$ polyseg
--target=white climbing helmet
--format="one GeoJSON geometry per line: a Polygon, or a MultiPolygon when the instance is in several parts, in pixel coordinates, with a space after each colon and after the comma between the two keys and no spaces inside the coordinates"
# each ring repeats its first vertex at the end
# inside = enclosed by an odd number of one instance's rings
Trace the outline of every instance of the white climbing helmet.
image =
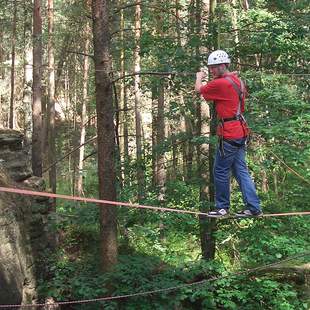
{"type": "Polygon", "coordinates": [[[210,65],[224,64],[228,64],[231,62],[229,57],[227,53],[225,51],[221,50],[216,50],[210,54],[208,58],[208,64],[207,62],[208,67],[210,65]]]}

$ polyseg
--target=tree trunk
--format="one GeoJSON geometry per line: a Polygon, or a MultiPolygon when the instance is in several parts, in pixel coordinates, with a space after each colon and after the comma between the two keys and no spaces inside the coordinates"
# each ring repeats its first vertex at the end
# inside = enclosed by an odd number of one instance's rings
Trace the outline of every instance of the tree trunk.
{"type": "MultiPolygon", "coordinates": [[[[112,100],[112,86],[110,78],[111,66],[110,43],[108,0],[92,0],[93,31],[94,51],[96,90],[97,131],[98,155],[99,194],[99,199],[116,200],[115,152],[115,144],[113,114],[114,110],[112,100]]],[[[108,205],[100,205],[100,212],[101,235],[102,267],[102,271],[110,271],[117,262],[117,227],[116,208],[108,205]]]]}
{"type": "Polygon", "coordinates": [[[209,34],[211,34],[212,42],[212,47],[214,50],[218,49],[220,45],[219,43],[219,39],[217,25],[215,21],[215,11],[217,4],[217,0],[209,0],[209,34]]]}
{"type": "MultiPolygon", "coordinates": [[[[201,144],[197,151],[198,154],[199,174],[202,184],[200,190],[201,212],[207,212],[210,210],[210,206],[214,203],[214,192],[213,169],[214,159],[213,161],[214,151],[214,145],[210,144],[201,144]],[[208,165],[209,171],[208,172],[204,171],[208,165]],[[207,157],[209,160],[209,166],[207,163],[207,157]]],[[[216,224],[215,220],[202,217],[200,217],[200,229],[202,253],[203,259],[210,260],[214,259],[215,255],[216,240],[214,234],[216,228],[216,224]]],[[[199,106],[198,107],[198,131],[200,135],[204,133],[209,139],[216,134],[216,121],[214,111],[214,105],[208,106],[204,104],[199,106]],[[206,120],[210,120],[210,124],[207,124],[206,120]]],[[[214,12],[216,4],[216,1],[210,0],[209,5],[205,6],[209,8],[209,30],[214,29],[213,20],[214,12]]],[[[217,43],[217,37],[212,40],[217,43]]],[[[198,12],[202,11],[197,5],[198,12]]],[[[215,31],[214,36],[218,35],[215,31]]],[[[199,25],[198,20],[196,25],[199,25]]]]}
{"type": "MultiPolygon", "coordinates": [[[[120,131],[122,132],[123,136],[121,147],[121,154],[123,154],[123,167],[121,164],[122,170],[122,179],[126,185],[126,181],[130,178],[128,178],[129,169],[128,171],[129,157],[129,152],[128,129],[128,113],[127,109],[128,109],[126,93],[126,86],[125,81],[123,78],[120,82],[120,93],[119,97],[120,107],[123,111],[121,114],[121,127],[120,131]]],[[[121,43],[120,62],[120,71],[121,76],[125,76],[125,42],[124,35],[125,23],[124,12],[122,9],[120,13],[121,14],[120,19],[120,39],[121,43]]],[[[120,6],[124,5],[124,0],[120,0],[120,6]]]]}
{"type": "Polygon", "coordinates": [[[175,130],[171,125],[170,128],[170,134],[172,146],[172,166],[170,170],[169,177],[168,179],[175,180],[177,179],[178,169],[178,152],[177,141],[175,137],[175,130]]]}
{"type": "Polygon", "coordinates": [[[236,48],[237,56],[236,54],[237,64],[237,69],[239,70],[241,69],[240,64],[239,49],[239,33],[237,29],[238,28],[237,17],[237,1],[235,0],[231,0],[232,2],[232,25],[235,30],[233,33],[234,35],[234,41],[236,48]]]}
{"type": "Polygon", "coordinates": [[[175,14],[177,18],[176,19],[176,23],[177,37],[177,41],[180,48],[182,44],[181,41],[181,33],[180,20],[179,22],[180,16],[179,9],[180,5],[179,0],[175,0],[175,7],[176,9],[175,14]]]}
{"type": "MultiPolygon", "coordinates": [[[[211,159],[209,151],[210,151],[210,144],[207,142],[197,146],[198,176],[200,183],[200,211],[206,213],[210,210],[210,201],[213,199],[210,195],[210,185],[212,181],[210,178],[211,173],[208,168],[211,159]]],[[[215,244],[212,231],[215,222],[203,217],[199,217],[200,231],[200,239],[201,243],[202,257],[207,260],[214,259],[215,249],[215,244]]],[[[210,137],[210,126],[208,122],[210,119],[210,111],[208,105],[200,101],[197,107],[196,113],[197,117],[197,127],[196,131],[198,136],[205,135],[206,137],[210,137]]],[[[196,11],[195,33],[199,39],[201,35],[201,20],[202,8],[204,7],[204,3],[200,0],[196,0],[196,11]]],[[[195,52],[197,63],[199,65],[201,56],[200,53],[200,43],[195,52]]],[[[200,68],[196,68],[198,72],[200,68]]]]}
{"type": "MultiPolygon", "coordinates": [[[[139,202],[144,196],[144,177],[142,151],[142,130],[141,125],[142,127],[141,121],[142,123],[141,116],[141,98],[140,79],[140,75],[135,75],[135,109],[136,131],[136,146],[137,168],[138,195],[139,202]]],[[[134,61],[134,71],[138,73],[141,69],[140,62],[141,62],[140,57],[140,50],[141,28],[141,5],[139,0],[136,1],[135,22],[135,38],[134,61]]]]}
{"type": "Polygon", "coordinates": [[[268,191],[268,176],[266,171],[264,170],[262,170],[261,173],[262,180],[261,189],[263,193],[267,193],[268,191]]]}
{"type": "Polygon", "coordinates": [[[152,186],[156,187],[156,177],[157,173],[156,158],[156,145],[157,141],[156,136],[156,130],[158,126],[157,123],[157,116],[158,112],[157,105],[157,99],[156,101],[158,91],[157,90],[157,86],[155,82],[152,86],[152,109],[151,107],[152,115],[152,135],[151,133],[152,141],[152,186]]]}
{"type": "Polygon", "coordinates": [[[61,82],[61,77],[63,73],[63,71],[64,63],[66,62],[68,53],[67,52],[68,48],[69,49],[71,42],[72,44],[72,38],[71,40],[70,35],[66,34],[63,39],[63,45],[60,50],[60,54],[61,56],[57,64],[56,74],[55,81],[55,97],[56,99],[59,91],[59,86],[61,82]]]}
{"type": "Polygon", "coordinates": [[[249,10],[249,4],[248,0],[242,0],[243,9],[246,11],[249,10]]]}
{"type": "MultiPolygon", "coordinates": [[[[48,0],[48,69],[49,67],[48,76],[48,100],[47,117],[48,139],[48,167],[54,162],[56,157],[55,142],[56,137],[55,130],[55,80],[54,57],[54,45],[53,41],[54,29],[54,5],[53,0],[48,0]]],[[[51,189],[53,193],[56,193],[56,165],[52,165],[49,171],[49,184],[51,189]]]]}
{"type": "Polygon", "coordinates": [[[127,109],[128,111],[127,94],[127,89],[125,85],[124,84],[124,89],[123,100],[124,104],[123,105],[124,109],[123,118],[123,129],[124,157],[124,175],[123,179],[126,185],[126,181],[129,180],[129,170],[128,168],[130,163],[129,150],[129,138],[128,140],[129,134],[129,128],[128,130],[129,119],[127,109]]]}
{"type": "Polygon", "coordinates": [[[193,167],[194,151],[194,147],[192,142],[193,134],[193,128],[191,120],[191,116],[185,115],[185,128],[187,141],[183,142],[185,143],[185,153],[186,173],[186,181],[191,181],[193,176],[193,167]]]}
{"type": "Polygon", "coordinates": [[[277,172],[275,169],[273,173],[274,186],[274,190],[275,194],[278,198],[279,195],[278,184],[278,177],[277,172]]]}
{"type": "MultiPolygon", "coordinates": [[[[183,180],[186,181],[187,179],[187,173],[186,156],[186,141],[184,137],[181,145],[182,159],[182,170],[183,180]]],[[[181,131],[184,135],[185,138],[186,129],[185,122],[186,115],[185,114],[182,118],[180,123],[181,131]]],[[[184,106],[184,98],[181,94],[180,101],[181,106],[184,106]]]]}
{"type": "Polygon", "coordinates": [[[27,146],[31,144],[32,133],[33,129],[32,125],[32,92],[33,60],[32,48],[29,46],[27,38],[28,38],[28,34],[32,33],[31,25],[28,18],[30,17],[28,11],[28,5],[27,0],[23,0],[23,14],[24,18],[23,25],[23,42],[24,46],[23,53],[23,84],[22,82],[23,87],[22,102],[23,110],[22,108],[24,119],[24,123],[22,126],[24,132],[25,140],[25,145],[27,146]]]}
{"type": "MultiPolygon", "coordinates": [[[[136,149],[137,171],[138,197],[139,201],[143,199],[144,195],[144,185],[145,183],[144,178],[144,174],[142,152],[142,130],[141,107],[141,98],[140,79],[140,75],[135,75],[134,81],[135,99],[135,118],[136,140],[136,149]]],[[[140,57],[141,23],[141,8],[140,1],[137,0],[135,10],[135,38],[134,61],[134,72],[140,72],[141,68],[140,61],[141,63],[140,57]]]]}
{"type": "Polygon", "coordinates": [[[159,201],[164,200],[165,190],[166,177],[165,158],[165,153],[161,145],[165,139],[165,121],[164,117],[165,101],[165,84],[162,78],[159,83],[158,100],[156,130],[156,146],[160,146],[160,149],[157,149],[156,155],[156,184],[159,189],[159,201]]]}
{"type": "MultiPolygon", "coordinates": [[[[155,153],[155,166],[156,164],[155,171],[156,171],[155,178],[155,184],[158,188],[159,192],[158,198],[159,202],[164,200],[165,192],[166,177],[165,158],[165,151],[163,148],[163,143],[165,140],[165,126],[166,128],[165,119],[165,86],[166,88],[165,78],[161,78],[156,80],[157,90],[156,92],[157,102],[155,129],[155,147],[157,151],[155,153]]],[[[164,36],[163,23],[163,17],[155,12],[154,12],[154,16],[156,19],[156,29],[159,36],[164,36]]],[[[161,59],[158,59],[158,66],[161,67],[162,63],[161,59]]],[[[159,3],[162,7],[165,4],[160,1],[159,3]]]]}
{"type": "Polygon", "coordinates": [[[13,5],[13,10],[12,31],[12,45],[11,56],[12,60],[11,65],[11,92],[10,101],[9,124],[9,128],[13,129],[14,127],[14,111],[15,81],[15,57],[16,37],[16,31],[17,11],[17,5],[16,0],[14,0],[13,5]]]}
{"type": "MultiPolygon", "coordinates": [[[[87,113],[86,108],[88,100],[88,87],[89,65],[89,60],[88,56],[84,56],[83,67],[83,72],[82,101],[81,122],[80,141],[80,145],[82,145],[79,150],[78,174],[77,183],[77,192],[80,197],[83,193],[83,163],[85,147],[84,145],[85,141],[86,133],[85,121],[86,123],[87,113]]],[[[85,29],[85,43],[84,52],[86,55],[89,53],[90,45],[90,28],[88,22],[85,29]]]]}
{"type": "Polygon", "coordinates": [[[33,88],[32,115],[33,123],[32,146],[32,164],[33,174],[36,176],[42,176],[42,110],[41,99],[42,95],[41,84],[42,48],[42,28],[41,5],[41,0],[34,0],[33,23],[33,88]]]}
{"type": "MultiPolygon", "coordinates": [[[[32,106],[31,101],[32,103],[32,92],[31,85],[32,83],[33,69],[32,65],[33,59],[31,50],[25,48],[24,53],[24,72],[23,83],[24,87],[23,94],[23,98],[22,103],[23,101],[24,121],[24,134],[26,138],[26,144],[30,144],[32,132],[32,106]]],[[[25,43],[25,38],[24,41],[25,43]]]]}

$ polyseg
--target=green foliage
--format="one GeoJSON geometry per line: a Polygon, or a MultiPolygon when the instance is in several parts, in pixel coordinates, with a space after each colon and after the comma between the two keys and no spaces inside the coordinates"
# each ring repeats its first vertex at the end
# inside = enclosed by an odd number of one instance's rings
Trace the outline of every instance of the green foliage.
{"type": "MultiPolygon", "coordinates": [[[[215,262],[193,261],[182,266],[174,267],[163,263],[159,258],[148,256],[131,256],[120,256],[120,261],[112,272],[100,276],[97,269],[97,264],[88,260],[71,262],[65,259],[55,267],[55,276],[49,284],[41,285],[41,292],[54,297],[59,301],[63,300],[68,296],[73,299],[86,298],[97,298],[111,295],[116,296],[174,287],[178,289],[170,291],[157,293],[151,295],[132,297],[115,301],[101,302],[105,309],[171,309],[175,307],[182,307],[186,309],[251,309],[255,308],[262,309],[306,309],[305,304],[300,303],[295,289],[290,285],[265,278],[242,276],[234,277],[229,275],[221,263],[215,262]],[[177,287],[210,278],[217,277],[221,279],[203,282],[198,285],[190,285],[183,287],[177,287]]],[[[74,309],[94,309],[96,302],[89,305],[77,305],[74,309]]]]}
{"type": "Polygon", "coordinates": [[[59,253],[59,256],[52,257],[50,264],[49,272],[53,275],[53,279],[49,282],[39,283],[39,292],[41,296],[49,296],[54,298],[58,301],[66,301],[69,299],[73,299],[77,300],[94,298],[106,294],[107,290],[104,286],[104,276],[98,274],[94,268],[95,262],[93,261],[76,261],[72,262],[69,258],[65,256],[65,253],[59,253]]]}

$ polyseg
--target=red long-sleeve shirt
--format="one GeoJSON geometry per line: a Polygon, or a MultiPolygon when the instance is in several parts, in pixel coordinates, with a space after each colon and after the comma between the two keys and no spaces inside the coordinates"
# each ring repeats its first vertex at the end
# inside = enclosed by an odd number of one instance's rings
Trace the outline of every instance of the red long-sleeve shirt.
{"type": "MultiPolygon", "coordinates": [[[[200,88],[200,92],[204,99],[208,101],[214,101],[217,114],[218,119],[225,118],[230,118],[236,116],[238,109],[239,102],[239,98],[238,94],[229,81],[225,79],[225,74],[223,77],[217,78],[204,85],[200,88]]],[[[244,126],[240,121],[229,121],[224,123],[223,128],[219,125],[217,129],[217,134],[222,136],[227,139],[238,139],[244,137],[246,133],[244,126]]],[[[240,82],[239,78],[235,75],[230,73],[229,76],[237,85],[240,89],[240,82]]],[[[241,109],[241,113],[243,113],[245,104],[243,96],[243,99],[241,109]]]]}

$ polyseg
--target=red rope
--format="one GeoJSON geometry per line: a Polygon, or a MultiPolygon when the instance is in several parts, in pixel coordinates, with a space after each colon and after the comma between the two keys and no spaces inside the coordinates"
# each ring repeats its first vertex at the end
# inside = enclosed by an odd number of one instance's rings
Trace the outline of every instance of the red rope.
{"type": "MultiPolygon", "coordinates": [[[[173,208],[158,207],[145,205],[134,204],[126,202],[120,202],[114,201],[104,200],[93,198],[86,198],[77,196],[73,196],[43,192],[34,191],[16,188],[0,187],[0,192],[12,193],[25,195],[46,197],[51,198],[58,198],[67,200],[80,201],[87,203],[87,202],[101,204],[116,206],[122,206],[132,208],[145,209],[149,209],[155,211],[175,212],[176,213],[190,214],[198,216],[202,216],[211,217],[206,213],[194,211],[177,209],[173,208]]],[[[259,217],[272,217],[289,216],[306,215],[310,215],[310,211],[304,211],[302,212],[278,213],[268,214],[264,214],[259,217]]],[[[236,218],[236,216],[229,216],[222,219],[229,219],[236,218]]]]}

